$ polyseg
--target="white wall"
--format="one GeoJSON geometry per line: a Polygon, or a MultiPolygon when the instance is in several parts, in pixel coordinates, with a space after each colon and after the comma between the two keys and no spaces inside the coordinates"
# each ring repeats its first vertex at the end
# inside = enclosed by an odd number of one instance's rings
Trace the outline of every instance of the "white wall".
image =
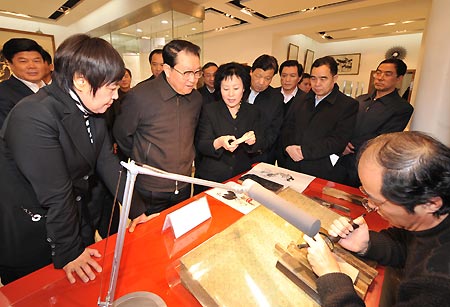
{"type": "MultiPolygon", "coordinates": [[[[289,42],[299,46],[299,52],[298,61],[303,64],[304,60],[304,55],[307,49],[314,51],[314,59],[327,55],[332,55],[350,53],[361,53],[361,60],[359,74],[341,76],[337,83],[341,84],[343,80],[347,80],[357,82],[363,82],[364,86],[363,93],[367,92],[371,69],[374,70],[381,61],[385,59],[385,54],[388,49],[395,46],[401,46],[407,49],[407,55],[405,61],[409,69],[416,69],[418,61],[420,47],[422,39],[422,33],[401,35],[366,39],[338,42],[319,43],[303,35],[284,35],[268,31],[268,29],[254,29],[251,30],[228,34],[218,33],[217,36],[204,38],[203,47],[203,55],[204,63],[211,61],[221,64],[232,61],[235,61],[251,65],[255,58],[264,53],[270,54],[276,57],[280,64],[287,59],[287,51],[289,42]]],[[[272,82],[272,86],[280,86],[279,77],[275,76],[272,82]]]]}

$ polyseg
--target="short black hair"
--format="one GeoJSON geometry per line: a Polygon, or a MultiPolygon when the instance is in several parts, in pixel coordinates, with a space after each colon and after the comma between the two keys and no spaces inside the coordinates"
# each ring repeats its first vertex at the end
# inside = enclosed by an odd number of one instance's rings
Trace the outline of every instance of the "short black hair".
{"type": "Polygon", "coordinates": [[[49,52],[47,52],[44,48],[42,52],[43,61],[47,63],[48,65],[52,64],[52,58],[49,52]]]}
{"type": "Polygon", "coordinates": [[[264,54],[260,56],[253,62],[252,66],[251,71],[254,71],[259,68],[265,71],[272,69],[274,70],[274,75],[278,73],[278,63],[276,58],[270,55],[264,54]]]}
{"type": "Polygon", "coordinates": [[[300,77],[302,76],[303,70],[303,66],[296,60],[286,60],[288,61],[284,61],[280,66],[279,71],[280,77],[282,72],[284,68],[285,67],[297,67],[298,75],[300,77]]]}
{"type": "Polygon", "coordinates": [[[207,62],[209,63],[204,64],[202,68],[202,71],[210,67],[214,67],[218,68],[218,65],[216,63],[212,62],[207,62]]]}
{"type": "Polygon", "coordinates": [[[43,48],[35,41],[31,39],[25,38],[13,38],[4,43],[2,50],[2,52],[6,60],[11,63],[13,58],[14,58],[15,54],[25,51],[35,51],[39,53],[43,58],[43,48]]]}
{"type": "Polygon", "coordinates": [[[300,84],[304,79],[310,79],[311,77],[312,76],[308,73],[303,73],[301,77],[301,78],[298,83],[300,84]]]}
{"type": "Polygon", "coordinates": [[[68,92],[73,89],[73,78],[77,73],[83,76],[89,83],[92,88],[94,96],[99,88],[105,85],[120,81],[123,77],[125,70],[124,63],[119,53],[106,40],[96,37],[91,37],[85,34],[77,34],[68,38],[60,45],[56,51],[54,61],[54,72],[52,76],[53,80],[62,88],[68,92]]]}
{"type": "Polygon", "coordinates": [[[314,61],[312,65],[311,70],[312,72],[312,68],[319,67],[325,65],[329,67],[332,76],[333,76],[337,75],[338,69],[338,65],[336,61],[333,57],[329,56],[324,56],[326,57],[319,58],[314,61]]]}
{"type": "MultiPolygon", "coordinates": [[[[127,71],[130,77],[131,78],[132,78],[132,74],[130,69],[126,68],[125,69],[126,73],[127,71]]],[[[124,73],[125,76],[125,71],[124,73]]]]}
{"type": "Polygon", "coordinates": [[[250,78],[249,71],[242,65],[236,62],[231,62],[219,66],[219,67],[215,75],[214,83],[215,93],[217,93],[217,98],[221,99],[221,89],[220,91],[222,81],[233,76],[235,76],[241,79],[243,83],[244,91],[243,98],[242,96],[242,101],[246,101],[250,92],[250,78]]]}
{"type": "Polygon", "coordinates": [[[377,68],[378,69],[381,64],[395,64],[393,65],[397,68],[396,69],[397,76],[404,76],[407,70],[407,66],[401,59],[395,58],[389,58],[387,59],[386,59],[381,62],[380,63],[377,68]]]}
{"type": "Polygon", "coordinates": [[[443,202],[442,207],[433,214],[436,216],[444,215],[450,212],[450,149],[439,141],[424,133],[416,131],[406,131],[380,135],[363,146],[358,155],[358,164],[361,157],[367,149],[371,148],[376,162],[383,168],[381,194],[388,200],[403,207],[413,215],[414,209],[417,205],[428,203],[433,197],[440,197],[443,202]]]}
{"type": "Polygon", "coordinates": [[[180,51],[184,51],[188,53],[192,54],[200,58],[200,47],[196,45],[191,42],[184,40],[173,40],[167,44],[163,48],[163,57],[164,63],[168,65],[173,68],[177,63],[177,56],[180,51]]]}
{"type": "Polygon", "coordinates": [[[156,54],[162,54],[163,50],[161,49],[154,49],[154,50],[150,52],[148,60],[149,60],[149,63],[151,63],[153,55],[156,54]]]}

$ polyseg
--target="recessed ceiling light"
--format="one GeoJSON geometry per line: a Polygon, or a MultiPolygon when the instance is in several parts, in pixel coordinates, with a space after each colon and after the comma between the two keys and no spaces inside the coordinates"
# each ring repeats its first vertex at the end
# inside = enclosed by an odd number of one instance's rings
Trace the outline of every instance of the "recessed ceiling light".
{"type": "Polygon", "coordinates": [[[353,31],[358,30],[358,28],[352,28],[349,30],[353,31]]]}
{"type": "Polygon", "coordinates": [[[142,29],[138,28],[137,27],[136,32],[142,33],[144,31],[142,29]]]}
{"type": "Polygon", "coordinates": [[[194,27],[192,27],[191,30],[193,31],[198,30],[194,27]]]}
{"type": "Polygon", "coordinates": [[[383,26],[392,26],[397,24],[392,22],[390,23],[383,24],[383,26]]]}
{"type": "Polygon", "coordinates": [[[161,23],[163,24],[167,24],[170,23],[166,20],[162,20],[161,23]]]}
{"type": "Polygon", "coordinates": [[[403,21],[402,24],[405,24],[412,23],[415,21],[411,21],[409,20],[407,21],[403,21]]]}
{"type": "Polygon", "coordinates": [[[364,27],[360,27],[360,29],[367,29],[371,27],[368,26],[362,26],[364,27]]]}

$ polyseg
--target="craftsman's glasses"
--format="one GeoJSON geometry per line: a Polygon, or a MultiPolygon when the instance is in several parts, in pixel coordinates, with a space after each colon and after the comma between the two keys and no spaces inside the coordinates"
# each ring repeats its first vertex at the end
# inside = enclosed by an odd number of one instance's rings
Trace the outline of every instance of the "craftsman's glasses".
{"type": "Polygon", "coordinates": [[[182,72],[177,69],[174,67],[171,68],[175,70],[175,71],[182,75],[185,80],[187,80],[192,77],[196,78],[197,79],[201,77],[202,77],[203,73],[204,72],[200,69],[195,71],[186,71],[182,72]]]}
{"type": "Polygon", "coordinates": [[[383,201],[379,201],[373,198],[369,195],[368,194],[362,186],[360,186],[359,189],[364,195],[365,197],[363,198],[362,203],[363,207],[368,211],[366,212],[370,212],[378,210],[379,208],[380,207],[388,201],[387,199],[383,201]]]}

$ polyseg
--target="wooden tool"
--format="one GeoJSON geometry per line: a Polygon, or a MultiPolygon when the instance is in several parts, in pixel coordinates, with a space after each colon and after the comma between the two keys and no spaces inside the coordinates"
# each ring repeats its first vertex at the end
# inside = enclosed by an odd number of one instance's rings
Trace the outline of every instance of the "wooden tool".
{"type": "Polygon", "coordinates": [[[323,187],[322,192],[323,194],[348,201],[358,205],[362,205],[362,200],[363,202],[364,197],[346,192],[341,190],[329,187],[323,187]]]}

